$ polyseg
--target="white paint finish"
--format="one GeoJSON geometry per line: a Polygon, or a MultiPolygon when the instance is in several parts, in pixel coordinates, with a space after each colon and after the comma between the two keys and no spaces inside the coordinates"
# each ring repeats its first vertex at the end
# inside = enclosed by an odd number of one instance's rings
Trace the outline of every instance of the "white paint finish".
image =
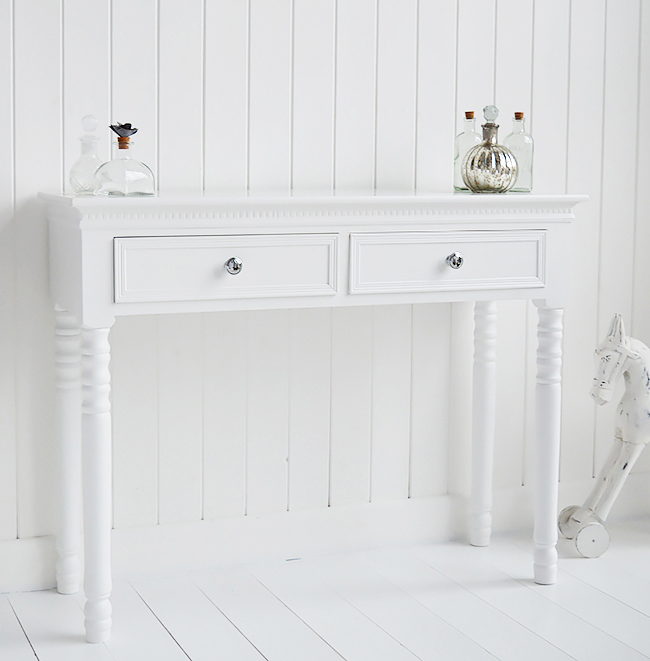
{"type": "Polygon", "coordinates": [[[306,574],[320,578],[339,595],[420,659],[461,658],[465,660],[484,659],[495,659],[490,653],[418,602],[400,588],[384,578],[369,566],[367,558],[357,555],[335,558],[324,558],[313,561],[295,572],[299,575],[306,574]]]}
{"type": "Polygon", "coordinates": [[[159,131],[158,138],[159,178],[158,187],[162,190],[182,190],[196,192],[201,191],[203,186],[203,54],[204,45],[203,10],[204,4],[202,0],[187,0],[180,11],[178,5],[172,0],[158,0],[159,15],[158,20],[158,103],[159,131]]]}
{"type": "MultiPolygon", "coordinates": [[[[412,306],[411,367],[411,398],[409,469],[409,496],[414,499],[447,493],[449,443],[437,443],[436,439],[447,439],[450,431],[449,416],[451,399],[448,387],[451,363],[450,348],[451,304],[425,304],[412,306]]],[[[454,429],[454,437],[449,439],[452,444],[457,442],[454,429]]]]}
{"type": "Polygon", "coordinates": [[[246,365],[248,396],[247,401],[246,509],[248,516],[287,511],[288,495],[289,430],[289,310],[268,310],[248,313],[245,330],[247,334],[247,358],[246,365]]]}
{"type": "Polygon", "coordinates": [[[202,404],[203,362],[201,322],[199,318],[186,315],[166,315],[158,319],[158,364],[159,368],[158,391],[158,483],[159,523],[169,523],[198,520],[202,517],[202,473],[203,445],[202,404]]]}
{"type": "Polygon", "coordinates": [[[328,309],[290,310],[289,317],[289,440],[288,510],[295,511],[327,507],[329,494],[330,407],[331,367],[331,342],[332,312],[328,309]]]}
{"type": "Polygon", "coordinates": [[[370,502],[371,424],[372,342],[372,309],[365,307],[332,310],[332,343],[330,461],[330,485],[329,504],[333,506],[370,502]]]}
{"type": "Polygon", "coordinates": [[[338,190],[360,190],[367,192],[374,190],[375,182],[376,80],[376,43],[377,31],[376,0],[349,0],[337,3],[336,61],[335,154],[334,187],[338,190]]]}
{"type": "Polygon", "coordinates": [[[416,187],[418,191],[429,191],[444,192],[452,190],[453,140],[455,133],[455,119],[449,111],[455,104],[455,68],[451,65],[456,55],[456,0],[447,0],[440,2],[433,0],[420,0],[418,7],[418,37],[416,131],[416,187]]]}
{"type": "MultiPolygon", "coordinates": [[[[110,73],[111,123],[131,123],[140,130],[134,140],[134,158],[147,164],[153,171],[158,187],[158,12],[159,0],[111,0],[112,31],[110,73]]],[[[114,133],[110,131],[111,136],[109,142],[113,142],[114,133]]],[[[107,153],[103,156],[108,159],[111,153],[107,153]]]]}
{"type": "Polygon", "coordinates": [[[584,248],[574,254],[572,265],[572,297],[565,313],[565,327],[563,377],[566,383],[576,385],[563,390],[562,440],[560,477],[562,481],[585,480],[593,475],[594,404],[588,396],[586,376],[593,368],[593,350],[598,343],[597,328],[598,289],[592,285],[598,280],[599,262],[599,240],[601,172],[602,166],[602,121],[603,77],[606,19],[604,1],[574,0],[571,7],[571,34],[567,184],[567,190],[583,190],[590,195],[590,201],[577,212],[577,220],[572,229],[574,240],[584,248]]]}
{"type": "Polygon", "coordinates": [[[281,595],[275,595],[247,570],[235,567],[217,572],[197,574],[193,577],[197,585],[205,594],[262,654],[268,661],[283,661],[292,655],[294,659],[333,660],[340,661],[341,657],[310,625],[283,600],[281,595]],[[287,649],[287,640],[291,645],[291,653],[287,649]]]}
{"type": "Polygon", "coordinates": [[[334,168],[334,92],[336,16],[337,0],[318,0],[308,3],[293,1],[292,18],[292,88],[291,185],[294,190],[331,191],[333,186],[334,168]]]}
{"type": "Polygon", "coordinates": [[[4,595],[0,595],[0,640],[2,640],[2,651],[4,655],[10,655],[11,661],[34,661],[35,655],[33,650],[11,606],[8,596],[4,595]]]}
{"type": "Polygon", "coordinates": [[[247,186],[248,96],[248,3],[237,0],[205,0],[205,70],[204,159],[204,185],[206,191],[229,190],[244,192],[247,186]]]}
{"type": "Polygon", "coordinates": [[[524,431],[526,412],[526,386],[527,382],[526,357],[527,344],[526,321],[526,301],[500,301],[498,304],[496,353],[497,357],[495,431],[494,466],[494,489],[505,488],[521,485],[523,473],[524,431]],[[520,468],[519,472],[513,469],[516,465],[520,468]]]}
{"type": "MultiPolygon", "coordinates": [[[[114,661],[140,661],[148,657],[169,661],[187,661],[187,657],[181,648],[152,611],[125,579],[116,582],[113,595],[113,599],[116,607],[114,620],[115,634],[106,645],[114,661]]],[[[91,648],[97,647],[86,645],[91,648]]]]}
{"type": "Polygon", "coordinates": [[[532,117],[527,126],[535,141],[534,166],[534,191],[541,193],[566,190],[566,161],[570,17],[570,5],[562,0],[549,0],[534,5],[533,65],[532,78],[532,117]]]}
{"type": "Polygon", "coordinates": [[[225,298],[335,294],[337,289],[336,272],[337,234],[278,234],[274,235],[232,236],[204,236],[128,237],[114,239],[114,299],[116,303],[158,301],[203,300],[225,298]],[[228,268],[229,261],[237,257],[241,263],[239,272],[232,273],[228,268]]]}
{"type": "Polygon", "coordinates": [[[202,319],[203,333],[202,349],[203,379],[203,518],[210,519],[227,516],[244,516],[246,509],[246,349],[246,333],[247,313],[243,312],[205,314],[202,319]]]}
{"type": "Polygon", "coordinates": [[[132,587],[160,621],[186,655],[193,661],[212,661],[217,657],[242,661],[264,660],[263,656],[241,633],[219,608],[206,597],[187,575],[146,578],[137,578],[131,581],[132,587]]]}
{"type": "Polygon", "coordinates": [[[310,571],[311,567],[296,561],[295,565],[287,562],[284,566],[253,566],[251,570],[261,583],[272,592],[332,647],[332,657],[337,659],[370,658],[380,661],[410,661],[418,658],[403,645],[371,620],[343,595],[324,583],[317,571],[310,571]]]}
{"type": "Polygon", "coordinates": [[[372,308],[372,411],[371,426],[372,432],[370,501],[405,499],[409,494],[410,445],[404,441],[410,437],[411,397],[411,353],[412,305],[378,306],[372,308]]]}
{"type": "MultiPolygon", "coordinates": [[[[639,35],[638,30],[629,30],[630,25],[638,26],[641,6],[639,0],[623,0],[614,4],[608,3],[606,11],[606,45],[603,122],[604,127],[602,176],[598,310],[598,337],[604,336],[614,313],[621,313],[626,320],[632,318],[632,305],[634,266],[634,226],[632,222],[621,224],[620,218],[634,219],[636,208],[635,151],[621,151],[620,143],[636,144],[638,99],[639,35]]],[[[598,411],[596,419],[594,466],[600,466],[609,448],[613,418],[609,411],[598,411]]]]}
{"type": "Polygon", "coordinates": [[[112,358],[111,363],[113,435],[113,524],[115,528],[134,526],[150,526],[158,523],[158,341],[158,318],[141,316],[119,319],[111,331],[112,358]]]}
{"type": "MultiPolygon", "coordinates": [[[[495,26],[495,0],[457,0],[458,6],[456,77],[456,133],[461,132],[463,112],[473,110],[477,119],[477,126],[483,123],[483,108],[494,102],[495,26]]],[[[453,172],[453,164],[450,160],[449,169],[453,172]]]]}
{"type": "Polygon", "coordinates": [[[52,339],[54,320],[47,284],[47,230],[42,208],[32,200],[37,189],[62,190],[61,117],[61,4],[53,1],[45,6],[38,0],[14,3],[13,19],[14,79],[14,179],[15,202],[13,251],[18,257],[15,261],[15,376],[17,454],[16,458],[17,506],[16,516],[18,537],[29,537],[52,533],[54,529],[54,511],[52,507],[54,488],[51,467],[54,461],[54,417],[52,395],[54,346],[52,339]]]}
{"type": "Polygon", "coordinates": [[[40,661],[115,661],[113,657],[105,645],[89,645],[85,643],[82,621],[80,617],[81,608],[73,595],[60,595],[52,591],[36,593],[17,593],[10,596],[9,600],[34,651],[30,659],[36,658],[40,661]],[[33,599],[37,593],[39,599],[33,599]]]}
{"type": "Polygon", "coordinates": [[[110,73],[109,60],[110,17],[111,5],[109,0],[104,0],[90,4],[81,0],[68,0],[62,3],[63,17],[62,27],[63,33],[63,95],[65,100],[63,124],[64,152],[63,168],[64,178],[64,190],[70,194],[74,193],[69,181],[70,168],[79,157],[81,145],[79,138],[85,133],[80,122],[85,115],[93,115],[98,119],[99,125],[96,133],[99,138],[98,155],[103,163],[110,158],[110,144],[117,136],[108,128],[111,123],[109,100],[110,91],[109,80],[110,73]]]}
{"type": "MultiPolygon", "coordinates": [[[[416,556],[412,549],[407,553],[398,553],[394,551],[375,551],[367,554],[369,562],[379,573],[458,631],[470,638],[500,661],[519,661],[523,653],[529,659],[570,659],[565,654],[490,604],[473,590],[462,587],[462,576],[448,576],[437,563],[428,563],[416,556]]],[[[483,549],[470,549],[473,554],[483,554],[483,549]]],[[[446,549],[446,555],[455,554],[452,546],[446,549]]],[[[422,552],[430,550],[423,546],[422,552]]],[[[469,564],[470,568],[477,560],[469,564]]]]}
{"type": "Polygon", "coordinates": [[[14,168],[13,149],[14,138],[13,121],[13,3],[9,1],[0,4],[0,89],[6,101],[0,105],[0,140],[7,148],[5,157],[0,160],[0,282],[4,283],[0,291],[0,362],[5,367],[0,372],[0,455],[4,458],[0,466],[0,539],[15,539],[17,535],[16,498],[16,460],[17,446],[16,439],[15,346],[16,342],[15,327],[15,261],[13,217],[14,168]]]}
{"type": "Polygon", "coordinates": [[[472,386],[472,427],[471,490],[469,504],[469,542],[475,546],[488,546],[491,533],[492,482],[495,422],[496,372],[496,337],[497,307],[494,301],[477,301],[474,310],[474,360],[472,386]]]}
{"type": "Polygon", "coordinates": [[[377,190],[394,190],[415,191],[415,133],[416,111],[418,26],[417,15],[418,0],[377,0],[377,52],[376,125],[375,186],[377,190]]]}
{"type": "Polygon", "coordinates": [[[267,189],[288,192],[291,184],[291,55],[292,5],[291,0],[249,0],[249,117],[248,136],[249,188],[253,191],[267,189]]]}

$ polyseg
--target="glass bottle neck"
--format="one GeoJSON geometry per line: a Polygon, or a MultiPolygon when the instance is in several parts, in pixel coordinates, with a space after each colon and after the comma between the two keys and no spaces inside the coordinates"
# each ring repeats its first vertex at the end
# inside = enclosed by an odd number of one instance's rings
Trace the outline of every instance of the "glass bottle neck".
{"type": "Polygon", "coordinates": [[[464,121],[464,132],[468,133],[471,132],[475,132],[475,118],[470,118],[472,119],[465,118],[464,121]]]}
{"type": "Polygon", "coordinates": [[[132,158],[132,151],[133,143],[129,142],[115,141],[113,144],[113,159],[125,159],[132,158]]]}
{"type": "Polygon", "coordinates": [[[97,139],[93,139],[81,138],[81,154],[84,155],[88,154],[97,155],[97,139]]]}
{"type": "Polygon", "coordinates": [[[519,119],[513,119],[513,127],[512,132],[515,133],[524,133],[525,131],[525,119],[517,120],[519,119]]]}

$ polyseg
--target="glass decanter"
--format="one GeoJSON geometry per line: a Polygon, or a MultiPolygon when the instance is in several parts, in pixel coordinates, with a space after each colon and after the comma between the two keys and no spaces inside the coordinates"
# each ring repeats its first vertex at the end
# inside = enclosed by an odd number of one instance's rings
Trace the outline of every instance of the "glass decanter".
{"type": "Polygon", "coordinates": [[[475,131],[475,124],[474,111],[465,111],[464,127],[462,132],[456,136],[454,146],[454,189],[457,191],[467,191],[468,187],[463,181],[461,168],[465,157],[468,151],[473,147],[481,142],[481,136],[475,131]]]}
{"type": "Polygon", "coordinates": [[[148,166],[132,158],[131,153],[132,144],[131,137],[138,130],[129,124],[118,124],[110,127],[118,136],[117,140],[114,144],[114,158],[97,169],[95,176],[97,182],[96,195],[119,196],[147,196],[154,195],[155,191],[154,175],[148,166]]]}
{"type": "Polygon", "coordinates": [[[470,149],[464,160],[462,168],[463,181],[473,193],[505,193],[513,187],[517,178],[518,168],[516,158],[508,148],[497,143],[499,126],[494,123],[498,115],[498,109],[494,106],[486,106],[483,111],[486,122],[482,127],[483,131],[483,142],[470,149]]]}
{"type": "Polygon", "coordinates": [[[518,176],[514,186],[511,190],[518,192],[530,192],[532,189],[532,176],[534,140],[525,130],[525,121],[523,112],[515,112],[513,122],[513,130],[509,135],[505,137],[503,143],[515,156],[518,166],[518,176]]]}
{"type": "Polygon", "coordinates": [[[102,163],[97,154],[98,137],[94,134],[98,125],[98,121],[93,115],[87,115],[82,120],[82,126],[85,133],[80,139],[81,145],[81,155],[71,168],[69,176],[69,180],[73,191],[76,195],[94,195],[96,185],[95,172],[102,163]]]}

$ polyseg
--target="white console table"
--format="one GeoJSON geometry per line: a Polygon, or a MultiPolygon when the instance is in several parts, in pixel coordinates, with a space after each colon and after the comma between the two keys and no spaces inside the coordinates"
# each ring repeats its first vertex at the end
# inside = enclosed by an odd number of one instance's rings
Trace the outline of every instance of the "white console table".
{"type": "Polygon", "coordinates": [[[240,198],[185,196],[109,199],[63,197],[43,194],[49,222],[51,288],[56,310],[56,340],[57,432],[60,445],[60,520],[57,539],[57,584],[63,594],[79,590],[79,522],[83,503],[85,563],[86,631],[88,642],[107,641],[111,626],[111,440],[109,332],[116,316],[211,311],[463,301],[476,301],[473,389],[472,481],[469,540],[474,545],[488,545],[491,529],[491,484],[494,425],[496,299],[533,299],[539,311],[536,395],[537,426],[534,576],[537,583],[550,584],[556,580],[557,494],[560,436],[560,400],[562,317],[570,266],[573,208],[585,196],[491,195],[428,195],[240,198]]]}

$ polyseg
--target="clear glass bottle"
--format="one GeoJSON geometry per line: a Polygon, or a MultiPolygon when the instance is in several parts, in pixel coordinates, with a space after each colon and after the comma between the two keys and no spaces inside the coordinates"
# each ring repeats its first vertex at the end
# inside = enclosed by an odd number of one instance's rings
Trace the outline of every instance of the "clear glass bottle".
{"type": "Polygon", "coordinates": [[[474,111],[465,111],[464,127],[462,132],[456,136],[454,146],[454,189],[457,191],[465,191],[469,190],[467,186],[463,181],[461,169],[464,158],[470,149],[481,142],[481,136],[475,131],[475,124],[474,111]]]}
{"type": "Polygon", "coordinates": [[[98,137],[94,134],[98,125],[98,121],[93,115],[87,115],[82,120],[82,126],[85,133],[80,139],[81,145],[81,154],[79,158],[73,165],[70,170],[69,179],[73,192],[77,195],[93,195],[96,187],[95,172],[102,163],[97,154],[98,137]]]}
{"type": "Polygon", "coordinates": [[[533,174],[533,157],[534,143],[533,139],[525,130],[525,121],[523,112],[515,112],[513,122],[513,128],[511,133],[504,138],[503,144],[515,155],[518,165],[518,176],[514,186],[511,190],[515,192],[529,192],[532,190],[533,174]]]}
{"type": "Polygon", "coordinates": [[[129,124],[119,124],[110,128],[119,136],[114,144],[114,158],[97,169],[95,176],[97,182],[96,195],[119,196],[149,196],[155,193],[154,175],[148,166],[134,159],[131,154],[132,146],[131,137],[137,130],[129,124]]]}
{"type": "Polygon", "coordinates": [[[505,193],[513,187],[517,178],[518,168],[516,158],[508,148],[498,143],[498,125],[494,123],[498,115],[498,109],[494,106],[485,106],[484,113],[486,123],[482,125],[483,133],[483,141],[470,149],[465,158],[461,170],[464,182],[473,193],[505,193]]]}

